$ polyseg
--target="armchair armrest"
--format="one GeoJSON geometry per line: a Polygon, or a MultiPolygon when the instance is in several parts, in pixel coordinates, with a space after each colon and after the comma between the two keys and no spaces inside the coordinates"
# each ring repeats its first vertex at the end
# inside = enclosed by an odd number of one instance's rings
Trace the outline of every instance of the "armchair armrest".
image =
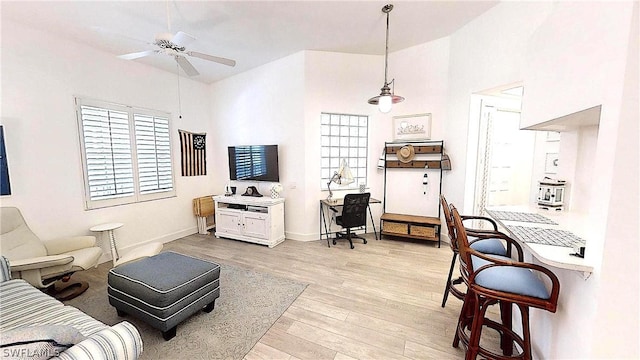
{"type": "Polygon", "coordinates": [[[143,346],[141,336],[137,329],[126,320],[109,328],[100,331],[90,336],[86,339],[63,352],[55,359],[65,359],[70,360],[87,358],[87,354],[91,354],[91,359],[120,360],[137,359],[143,351],[143,346]]]}
{"type": "Polygon", "coordinates": [[[11,276],[10,265],[8,259],[3,256],[0,256],[0,282],[11,280],[11,276]]]}
{"type": "Polygon", "coordinates": [[[73,256],[65,255],[50,255],[52,256],[37,257],[24,259],[14,260],[10,260],[10,267],[11,271],[23,271],[40,269],[48,267],[64,265],[72,263],[74,259],[73,256]]]}
{"type": "Polygon", "coordinates": [[[481,230],[469,228],[468,230],[473,231],[498,231],[498,227],[496,222],[492,219],[487,217],[471,215],[461,215],[461,218],[463,222],[469,220],[477,220],[489,222],[492,226],[494,230],[481,230]]]}
{"type": "Polygon", "coordinates": [[[96,238],[93,236],[78,236],[74,237],[60,238],[51,240],[43,241],[43,243],[47,250],[47,254],[54,255],[63,254],[69,252],[82,249],[96,246],[96,238]]]}

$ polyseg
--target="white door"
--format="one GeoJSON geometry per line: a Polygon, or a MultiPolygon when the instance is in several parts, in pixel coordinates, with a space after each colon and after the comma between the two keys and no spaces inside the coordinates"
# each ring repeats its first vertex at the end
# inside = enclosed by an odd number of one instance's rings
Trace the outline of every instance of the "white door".
{"type": "Polygon", "coordinates": [[[482,101],[482,106],[478,150],[474,213],[481,215],[486,207],[513,205],[523,205],[528,203],[531,180],[535,134],[531,131],[519,130],[520,114],[517,110],[502,109],[493,105],[488,101],[482,101]]]}

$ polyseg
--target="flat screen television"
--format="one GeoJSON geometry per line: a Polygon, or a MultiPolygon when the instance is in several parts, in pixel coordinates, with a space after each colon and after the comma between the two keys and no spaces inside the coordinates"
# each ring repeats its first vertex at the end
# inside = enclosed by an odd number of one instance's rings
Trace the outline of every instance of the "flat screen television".
{"type": "Polygon", "coordinates": [[[279,182],[278,153],[278,149],[277,145],[248,145],[246,146],[228,146],[229,169],[230,179],[235,180],[264,181],[271,182],[279,182]]]}

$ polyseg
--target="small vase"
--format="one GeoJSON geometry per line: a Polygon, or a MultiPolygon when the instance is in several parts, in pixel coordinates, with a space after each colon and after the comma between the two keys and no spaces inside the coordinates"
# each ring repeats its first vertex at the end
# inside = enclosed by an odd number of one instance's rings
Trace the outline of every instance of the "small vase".
{"type": "Polygon", "coordinates": [[[271,189],[271,198],[275,199],[278,198],[279,198],[279,194],[275,189],[271,189]]]}

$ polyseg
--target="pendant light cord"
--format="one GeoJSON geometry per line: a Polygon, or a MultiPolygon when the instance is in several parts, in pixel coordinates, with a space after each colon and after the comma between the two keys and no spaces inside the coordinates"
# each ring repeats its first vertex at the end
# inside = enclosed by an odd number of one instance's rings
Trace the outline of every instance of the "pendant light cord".
{"type": "Polygon", "coordinates": [[[388,60],[388,48],[389,28],[389,12],[387,12],[386,15],[386,31],[385,52],[385,70],[384,81],[385,87],[388,83],[387,82],[388,60]]]}

